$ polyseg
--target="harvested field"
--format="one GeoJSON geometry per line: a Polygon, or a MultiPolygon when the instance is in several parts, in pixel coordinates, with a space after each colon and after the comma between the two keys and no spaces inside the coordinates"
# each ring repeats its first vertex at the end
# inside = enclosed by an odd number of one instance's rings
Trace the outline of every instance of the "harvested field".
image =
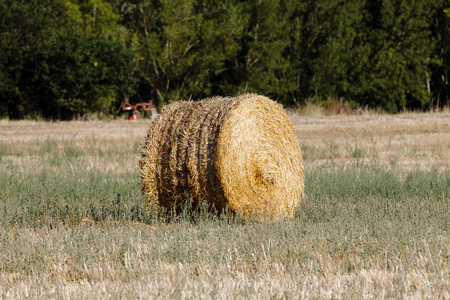
{"type": "Polygon", "coordinates": [[[294,114],[289,115],[301,140],[302,150],[310,166],[321,165],[332,160],[338,163],[349,163],[355,160],[367,162],[377,162],[383,165],[398,168],[402,171],[409,171],[417,169],[426,170],[433,167],[443,171],[450,161],[450,112],[441,113],[410,113],[398,115],[381,115],[375,114],[344,116],[318,117],[301,116],[294,114]]]}
{"type": "Polygon", "coordinates": [[[0,121],[0,298],[16,299],[31,298],[63,299],[82,298],[242,298],[335,299],[364,298],[423,299],[450,299],[450,111],[440,113],[314,117],[288,113],[294,125],[302,149],[305,165],[305,197],[291,221],[245,221],[212,216],[204,211],[189,211],[189,206],[179,215],[159,219],[148,216],[146,202],[140,190],[138,163],[140,146],[150,125],[150,120],[124,121],[60,122],[0,121]]]}
{"type": "MultiPolygon", "coordinates": [[[[412,113],[397,115],[384,115],[372,114],[357,116],[328,116],[318,117],[302,116],[289,111],[290,118],[294,125],[306,162],[311,166],[324,164],[333,160],[338,163],[350,163],[356,159],[371,161],[375,160],[386,166],[394,165],[404,171],[434,167],[441,169],[450,161],[450,111],[442,113],[412,113]]],[[[113,121],[67,122],[53,123],[26,121],[12,122],[0,120],[0,144],[18,154],[5,157],[16,165],[26,164],[28,160],[34,160],[33,156],[41,146],[42,142],[56,143],[61,151],[68,148],[86,151],[94,167],[98,166],[98,171],[104,171],[104,161],[95,163],[102,158],[96,158],[89,154],[89,148],[106,152],[126,153],[132,149],[131,145],[138,147],[143,140],[150,124],[150,120],[140,120],[132,121],[123,120],[113,121]]],[[[116,172],[130,171],[137,167],[138,152],[133,155],[124,154],[124,167],[116,172]]]]}

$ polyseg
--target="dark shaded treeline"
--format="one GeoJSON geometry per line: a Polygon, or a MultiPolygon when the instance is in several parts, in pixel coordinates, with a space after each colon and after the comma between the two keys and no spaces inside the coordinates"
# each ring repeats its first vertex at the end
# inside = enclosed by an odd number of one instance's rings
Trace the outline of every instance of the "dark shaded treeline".
{"type": "Polygon", "coordinates": [[[414,1],[394,0],[287,0],[217,1],[183,0],[164,1],[142,0],[123,1],[119,0],[0,0],[0,116],[14,119],[38,116],[53,119],[68,119],[88,113],[114,114],[123,97],[128,96],[134,101],[146,101],[152,97],[160,105],[182,98],[196,99],[216,95],[234,95],[244,91],[261,93],[288,105],[302,105],[309,101],[325,104],[330,99],[343,99],[357,106],[380,107],[391,113],[407,109],[428,109],[450,105],[450,89],[448,80],[450,65],[450,4],[448,0],[418,0],[414,1]]]}

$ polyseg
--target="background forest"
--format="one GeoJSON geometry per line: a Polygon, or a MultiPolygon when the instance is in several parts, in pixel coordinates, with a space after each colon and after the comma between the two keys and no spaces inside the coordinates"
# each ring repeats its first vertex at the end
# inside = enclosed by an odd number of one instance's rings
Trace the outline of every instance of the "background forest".
{"type": "Polygon", "coordinates": [[[132,102],[154,100],[160,106],[182,98],[195,99],[217,95],[235,95],[243,91],[260,93],[277,100],[286,106],[301,106],[311,102],[325,106],[330,99],[343,99],[355,106],[381,108],[390,113],[413,109],[432,109],[450,105],[449,71],[450,67],[450,0],[285,0],[216,1],[202,0],[32,0],[0,0],[0,117],[14,119],[28,118],[69,119],[91,113],[107,116],[116,114],[120,102],[127,96],[132,102]]]}

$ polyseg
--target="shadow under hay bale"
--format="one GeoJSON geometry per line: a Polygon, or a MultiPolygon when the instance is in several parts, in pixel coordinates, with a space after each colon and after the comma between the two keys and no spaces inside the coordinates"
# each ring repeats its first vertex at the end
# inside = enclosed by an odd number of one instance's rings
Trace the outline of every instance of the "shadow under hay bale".
{"type": "Polygon", "coordinates": [[[151,125],[141,151],[140,168],[142,188],[150,207],[163,207],[171,211],[174,204],[184,200],[186,193],[191,197],[195,207],[204,201],[219,212],[226,209],[248,215],[292,217],[303,196],[304,169],[302,157],[293,126],[281,106],[266,97],[253,94],[246,94],[238,97],[216,97],[195,102],[191,101],[179,101],[165,107],[151,125]]]}

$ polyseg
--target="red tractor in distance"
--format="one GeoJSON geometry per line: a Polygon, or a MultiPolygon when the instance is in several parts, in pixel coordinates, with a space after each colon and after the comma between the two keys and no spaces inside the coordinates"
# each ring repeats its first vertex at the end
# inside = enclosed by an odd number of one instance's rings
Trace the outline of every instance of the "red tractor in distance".
{"type": "Polygon", "coordinates": [[[128,119],[131,120],[136,120],[139,112],[143,113],[144,112],[150,111],[153,119],[157,116],[157,110],[155,106],[154,107],[153,102],[154,101],[150,100],[148,102],[142,103],[138,103],[134,105],[130,104],[128,100],[129,99],[125,97],[125,98],[122,102],[119,108],[119,114],[123,113],[124,112],[128,112],[128,119]]]}

